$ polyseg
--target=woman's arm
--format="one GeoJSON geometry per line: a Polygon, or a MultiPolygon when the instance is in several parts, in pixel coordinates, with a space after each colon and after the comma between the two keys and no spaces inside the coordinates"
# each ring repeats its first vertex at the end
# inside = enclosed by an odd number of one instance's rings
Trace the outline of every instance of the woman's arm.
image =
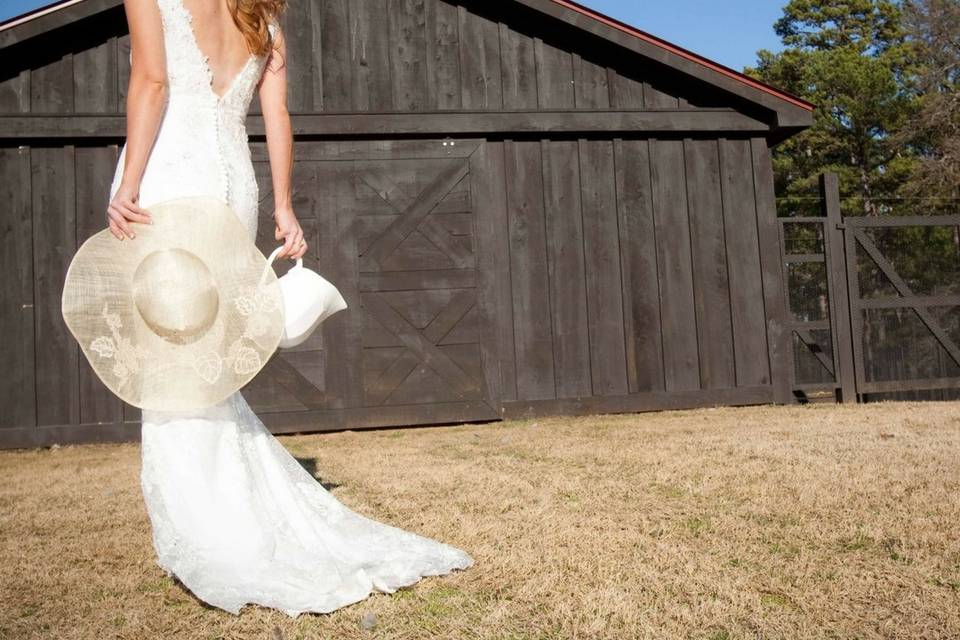
{"type": "Polygon", "coordinates": [[[150,223],[149,213],[138,205],[140,186],[148,157],[158,131],[166,98],[167,84],[166,65],[161,18],[156,0],[123,0],[130,34],[132,62],[126,106],[126,126],[127,130],[125,160],[122,180],[108,208],[109,227],[112,233],[121,240],[126,236],[134,239],[135,235],[128,221],[150,223]]]}
{"type": "Polygon", "coordinates": [[[286,56],[285,39],[281,29],[277,26],[274,41],[274,46],[267,63],[267,67],[261,79],[258,92],[265,128],[275,202],[274,207],[274,218],[276,223],[275,240],[284,240],[284,246],[278,257],[300,258],[307,252],[307,245],[303,238],[303,232],[294,213],[292,205],[293,140],[291,123],[286,104],[286,56]]]}

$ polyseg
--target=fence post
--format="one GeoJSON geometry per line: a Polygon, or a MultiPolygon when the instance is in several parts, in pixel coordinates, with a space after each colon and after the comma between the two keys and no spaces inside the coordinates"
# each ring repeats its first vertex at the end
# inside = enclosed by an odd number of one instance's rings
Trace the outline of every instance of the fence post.
{"type": "Polygon", "coordinates": [[[819,180],[823,211],[826,218],[824,240],[827,265],[828,297],[830,305],[830,320],[833,343],[836,377],[841,393],[841,402],[848,403],[857,401],[855,372],[848,283],[843,219],[840,208],[838,176],[834,173],[822,173],[819,180]]]}

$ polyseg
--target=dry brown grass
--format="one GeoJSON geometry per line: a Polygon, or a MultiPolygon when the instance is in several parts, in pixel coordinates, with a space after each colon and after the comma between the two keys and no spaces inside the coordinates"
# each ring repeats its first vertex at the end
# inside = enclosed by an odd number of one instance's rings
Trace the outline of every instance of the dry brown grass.
{"type": "Polygon", "coordinates": [[[337,484],[333,494],[359,512],[467,549],[478,561],[469,571],[428,579],[392,595],[379,594],[329,615],[305,615],[295,621],[275,611],[249,606],[238,617],[204,606],[156,567],[139,485],[139,450],[136,445],[92,446],[0,453],[0,636],[11,638],[285,638],[487,638],[491,639],[622,638],[958,638],[960,629],[960,403],[905,403],[846,406],[728,408],[651,414],[544,419],[440,428],[298,436],[281,440],[299,458],[314,462],[323,481],[337,484]],[[372,631],[361,630],[360,619],[372,611],[378,620],[372,631]]]}

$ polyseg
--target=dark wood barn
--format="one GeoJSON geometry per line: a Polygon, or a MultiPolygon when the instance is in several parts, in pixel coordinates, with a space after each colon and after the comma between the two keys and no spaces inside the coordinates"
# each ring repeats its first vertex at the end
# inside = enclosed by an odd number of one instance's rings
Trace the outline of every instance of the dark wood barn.
{"type": "MultiPolygon", "coordinates": [[[[289,42],[289,105],[296,133],[296,210],[309,235],[314,265],[341,289],[350,304],[300,349],[278,354],[244,393],[274,432],[427,424],[556,413],[613,412],[790,401],[790,360],[770,147],[811,124],[812,105],[566,0],[292,0],[284,22],[289,42]]],[[[121,0],[71,0],[0,26],[0,257],[4,276],[0,282],[0,447],[137,438],[139,413],[116,400],[93,375],[61,320],[59,303],[64,272],[78,244],[103,227],[108,187],[123,137],[129,46],[121,0]]],[[[263,250],[273,245],[269,170],[256,103],[247,126],[261,183],[263,250]]]]}

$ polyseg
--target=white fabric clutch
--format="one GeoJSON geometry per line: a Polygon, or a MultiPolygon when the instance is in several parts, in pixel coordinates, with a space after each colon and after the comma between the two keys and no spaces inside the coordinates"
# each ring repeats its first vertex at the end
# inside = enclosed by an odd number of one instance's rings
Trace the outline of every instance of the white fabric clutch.
{"type": "MultiPolygon", "coordinates": [[[[304,267],[302,258],[297,260],[297,264],[284,275],[278,279],[284,307],[284,331],[278,346],[284,349],[296,346],[304,342],[321,323],[336,312],[347,308],[347,303],[334,285],[312,270],[304,267]]],[[[272,265],[282,247],[277,247],[268,258],[268,265],[272,265]]]]}

